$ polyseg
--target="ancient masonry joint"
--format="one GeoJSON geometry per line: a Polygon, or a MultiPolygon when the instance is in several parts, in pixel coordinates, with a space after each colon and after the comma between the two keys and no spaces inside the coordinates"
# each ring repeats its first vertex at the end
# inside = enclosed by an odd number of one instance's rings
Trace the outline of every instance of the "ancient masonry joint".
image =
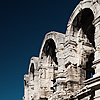
{"type": "Polygon", "coordinates": [[[28,75],[24,75],[24,95],[23,100],[100,100],[100,0],[82,0],[77,6],[73,12],[69,20],[67,27],[66,34],[61,33],[53,31],[50,32],[46,34],[43,42],[41,48],[40,52],[39,57],[32,57],[30,61],[28,75]]]}

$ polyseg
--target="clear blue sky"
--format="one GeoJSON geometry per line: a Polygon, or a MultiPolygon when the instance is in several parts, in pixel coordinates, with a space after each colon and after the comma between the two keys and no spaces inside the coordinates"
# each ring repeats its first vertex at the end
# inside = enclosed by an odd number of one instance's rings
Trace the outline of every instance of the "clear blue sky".
{"type": "Polygon", "coordinates": [[[81,0],[0,0],[0,100],[22,100],[23,94],[24,88],[23,90],[24,84],[24,74],[27,74],[28,70],[28,67],[30,59],[33,56],[38,56],[43,39],[46,33],[53,30],[56,31],[65,33],[66,31],[66,26],[70,16],[73,10],[79,2],[81,0]]]}

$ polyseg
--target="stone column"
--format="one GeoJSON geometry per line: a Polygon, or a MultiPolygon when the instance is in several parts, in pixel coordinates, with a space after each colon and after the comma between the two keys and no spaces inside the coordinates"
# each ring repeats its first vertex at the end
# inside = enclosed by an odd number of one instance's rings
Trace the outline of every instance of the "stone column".
{"type": "Polygon", "coordinates": [[[95,69],[95,75],[92,77],[95,78],[97,80],[94,85],[95,89],[95,100],[100,100],[100,79],[99,81],[100,75],[100,15],[99,17],[95,19],[93,23],[95,26],[95,49],[96,47],[95,55],[95,59],[93,63],[94,63],[95,69]]]}
{"type": "Polygon", "coordinates": [[[24,75],[24,100],[29,100],[29,75],[24,75]]]}
{"type": "Polygon", "coordinates": [[[77,63],[76,54],[76,45],[77,45],[76,41],[76,37],[72,36],[67,36],[66,39],[66,41],[64,45],[65,47],[64,53],[65,61],[65,66],[68,65],[70,64],[68,63],[76,64],[77,63]],[[67,39],[70,38],[69,40],[67,39]],[[71,39],[71,40],[70,41],[70,39],[71,39]]]}
{"type": "Polygon", "coordinates": [[[64,59],[63,50],[61,50],[57,49],[57,53],[55,54],[57,54],[58,66],[57,64],[58,70],[58,74],[62,73],[60,74],[62,74],[64,69],[64,59]]]}
{"type": "Polygon", "coordinates": [[[94,20],[95,30],[95,46],[96,50],[95,53],[95,58],[93,64],[94,62],[95,68],[95,73],[94,77],[100,76],[100,17],[99,17],[94,20]]]}

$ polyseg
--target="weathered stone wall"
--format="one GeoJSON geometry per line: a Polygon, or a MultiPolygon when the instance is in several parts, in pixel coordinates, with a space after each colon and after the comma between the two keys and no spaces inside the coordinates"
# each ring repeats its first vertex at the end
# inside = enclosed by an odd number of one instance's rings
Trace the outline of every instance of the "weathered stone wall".
{"type": "Polygon", "coordinates": [[[42,44],[40,52],[39,57],[32,57],[29,67],[29,74],[24,76],[24,95],[23,99],[26,100],[100,100],[100,0],[82,0],[77,6],[73,12],[69,20],[67,27],[66,34],[63,34],[58,32],[52,31],[46,34],[42,44]]]}

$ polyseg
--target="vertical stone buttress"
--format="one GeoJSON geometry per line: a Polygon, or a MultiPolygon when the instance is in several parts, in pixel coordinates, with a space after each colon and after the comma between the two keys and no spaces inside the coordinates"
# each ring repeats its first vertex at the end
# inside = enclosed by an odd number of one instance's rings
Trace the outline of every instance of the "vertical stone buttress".
{"type": "Polygon", "coordinates": [[[100,88],[99,90],[100,86],[100,79],[99,81],[100,76],[100,16],[98,17],[94,20],[95,30],[95,49],[96,47],[95,55],[95,59],[93,63],[94,63],[95,71],[94,79],[95,77],[98,81],[94,83],[96,84],[94,85],[97,85],[97,89],[95,91],[95,100],[100,100],[100,88]]]}

